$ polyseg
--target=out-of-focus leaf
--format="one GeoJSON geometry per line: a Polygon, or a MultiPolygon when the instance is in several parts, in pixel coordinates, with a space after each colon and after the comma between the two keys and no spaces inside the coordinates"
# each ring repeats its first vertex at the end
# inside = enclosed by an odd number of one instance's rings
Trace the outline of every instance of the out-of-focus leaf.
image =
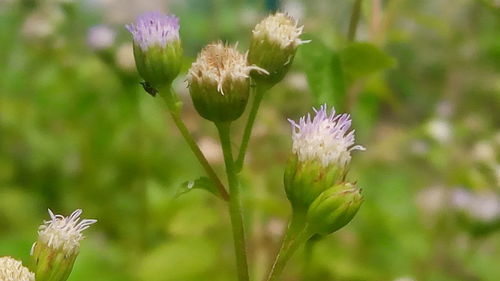
{"type": "Polygon", "coordinates": [[[304,45],[299,48],[299,56],[301,56],[304,62],[304,67],[310,88],[316,99],[316,103],[328,103],[337,106],[344,104],[345,92],[344,75],[339,54],[330,49],[318,40],[312,40],[312,42],[304,45]]]}
{"type": "Polygon", "coordinates": [[[214,266],[217,259],[216,250],[212,243],[208,240],[194,239],[184,239],[180,240],[176,239],[165,243],[158,247],[148,254],[138,266],[138,280],[151,281],[172,281],[205,280],[210,278],[204,278],[214,266]]]}
{"type": "Polygon", "coordinates": [[[371,74],[375,72],[395,66],[396,62],[395,59],[384,52],[374,45],[367,43],[352,43],[340,52],[340,57],[342,68],[349,79],[354,79],[371,74]]]}
{"type": "Polygon", "coordinates": [[[176,191],[174,196],[177,197],[190,191],[196,189],[200,189],[205,190],[213,194],[218,197],[220,197],[220,195],[216,187],[210,179],[206,177],[201,177],[195,180],[194,180],[183,182],[176,191]]]}

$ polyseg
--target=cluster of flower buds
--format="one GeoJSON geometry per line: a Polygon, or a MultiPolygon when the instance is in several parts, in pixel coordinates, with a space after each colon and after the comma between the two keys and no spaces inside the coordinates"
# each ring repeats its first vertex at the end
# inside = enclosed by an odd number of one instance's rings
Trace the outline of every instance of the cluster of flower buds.
{"type": "Polygon", "coordinates": [[[81,210],[77,210],[67,217],[60,215],[54,215],[49,209],[50,220],[46,221],[39,227],[38,234],[38,240],[33,245],[31,253],[34,266],[33,270],[37,281],[65,281],[69,276],[73,268],[74,263],[79,253],[80,246],[80,242],[84,237],[81,232],[97,221],[92,219],[80,219],[81,210]]]}
{"type": "MultiPolygon", "coordinates": [[[[302,33],[302,27],[297,26],[296,20],[282,13],[277,13],[266,18],[254,28],[249,51],[245,54],[239,53],[236,48],[219,42],[206,45],[190,68],[187,79],[191,96],[195,107],[201,116],[211,121],[218,122],[234,121],[242,115],[248,101],[250,89],[250,76],[258,83],[271,86],[280,81],[288,71],[291,65],[298,46],[305,42],[299,38],[302,33]]],[[[182,61],[182,49],[179,34],[179,22],[175,16],[165,15],[158,12],[150,12],[139,16],[135,22],[126,26],[133,36],[135,61],[139,73],[145,81],[145,85],[152,91],[169,86],[178,74],[182,61]]]]}
{"type": "Polygon", "coordinates": [[[354,216],[358,210],[363,200],[359,189],[352,183],[346,182],[346,176],[351,158],[351,150],[365,150],[362,146],[354,144],[354,130],[350,131],[351,121],[349,114],[335,114],[333,108],[330,115],[327,111],[327,105],[322,105],[319,110],[315,110],[315,116],[308,115],[303,117],[297,122],[290,120],[292,128],[293,153],[287,165],[284,178],[285,190],[294,212],[306,214],[309,229],[318,234],[326,234],[334,232],[348,223],[354,216]]]}

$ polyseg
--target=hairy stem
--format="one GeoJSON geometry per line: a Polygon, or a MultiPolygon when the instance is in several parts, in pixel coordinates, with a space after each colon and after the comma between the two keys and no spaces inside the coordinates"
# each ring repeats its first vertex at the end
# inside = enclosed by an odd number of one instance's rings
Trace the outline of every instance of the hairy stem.
{"type": "Polygon", "coordinates": [[[209,178],[213,181],[217,188],[221,197],[226,201],[230,200],[229,199],[229,195],[224,186],[215,172],[212,167],[207,160],[197,144],[194,140],[180,116],[180,110],[182,103],[178,100],[176,95],[170,87],[160,90],[160,94],[165,101],[169,109],[169,111],[175,124],[179,130],[184,139],[204,169],[209,178]]]}
{"type": "Polygon", "coordinates": [[[246,250],[246,246],[244,229],[242,217],[240,188],[232,154],[230,131],[230,122],[225,123],[216,123],[222,147],[226,169],[230,194],[229,203],[229,210],[231,221],[235,252],[237,265],[238,279],[240,281],[248,281],[249,277],[246,250]]]}

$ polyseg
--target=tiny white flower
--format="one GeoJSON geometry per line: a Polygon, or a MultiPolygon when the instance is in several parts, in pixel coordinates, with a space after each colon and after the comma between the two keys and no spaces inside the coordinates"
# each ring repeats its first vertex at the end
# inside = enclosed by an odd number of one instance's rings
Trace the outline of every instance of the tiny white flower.
{"type": "Polygon", "coordinates": [[[297,22],[291,17],[286,14],[282,13],[276,13],[276,14],[269,16],[256,25],[252,32],[255,39],[260,40],[268,40],[274,43],[279,45],[282,49],[289,48],[289,47],[294,48],[301,44],[309,42],[299,39],[303,31],[303,26],[298,26],[297,22]]]}
{"type": "Polygon", "coordinates": [[[0,281],[35,281],[35,277],[33,273],[29,271],[26,267],[23,266],[21,262],[14,259],[10,257],[0,257],[0,281]]]}
{"type": "Polygon", "coordinates": [[[324,167],[334,163],[343,169],[348,165],[351,159],[350,151],[357,150],[366,150],[363,146],[354,144],[355,142],[354,130],[349,131],[351,124],[350,114],[337,114],[333,108],[328,115],[326,104],[321,106],[319,110],[314,109],[315,115],[312,119],[310,114],[300,118],[299,122],[288,119],[292,126],[293,151],[298,157],[299,161],[316,160],[321,162],[324,167]]]}
{"type": "Polygon", "coordinates": [[[247,54],[241,54],[235,47],[227,46],[220,42],[212,44],[209,44],[201,51],[196,60],[192,65],[188,74],[187,79],[190,85],[195,80],[199,82],[217,86],[217,91],[224,96],[224,86],[231,87],[228,83],[232,81],[247,80],[251,70],[257,70],[266,73],[267,71],[255,66],[248,65],[247,60],[247,54]]]}
{"type": "Polygon", "coordinates": [[[56,215],[49,209],[50,220],[44,222],[39,228],[38,233],[39,237],[33,248],[35,247],[36,243],[40,243],[50,248],[55,251],[63,251],[68,257],[79,252],[80,242],[84,237],[82,232],[96,222],[98,221],[94,219],[81,219],[80,217],[82,210],[78,209],[73,212],[70,216],[66,217],[62,215],[56,215]]]}

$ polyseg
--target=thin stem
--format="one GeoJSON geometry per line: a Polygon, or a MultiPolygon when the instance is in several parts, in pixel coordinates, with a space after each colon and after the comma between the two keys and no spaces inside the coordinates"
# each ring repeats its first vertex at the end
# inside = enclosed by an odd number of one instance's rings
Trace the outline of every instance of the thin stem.
{"type": "Polygon", "coordinates": [[[354,41],[356,34],[357,28],[361,14],[362,0],[355,0],[352,13],[351,15],[348,33],[348,40],[350,41],[354,41]]]}
{"type": "Polygon", "coordinates": [[[305,215],[306,211],[300,211],[294,210],[287,229],[282,242],[282,247],[287,247],[290,242],[305,228],[306,220],[305,215]]]}
{"type": "Polygon", "coordinates": [[[305,224],[303,220],[301,221],[295,219],[297,218],[292,217],[290,224],[284,239],[283,240],[282,245],[277,255],[274,263],[270,272],[268,276],[268,281],[277,281],[281,275],[287,263],[298,248],[309,239],[311,235],[305,224]]]}
{"type": "Polygon", "coordinates": [[[255,96],[253,100],[250,112],[248,117],[239,151],[235,166],[237,172],[240,172],[242,168],[244,163],[245,157],[252,131],[256,116],[262,100],[264,94],[267,88],[256,84],[255,89],[255,96]]]}
{"type": "Polygon", "coordinates": [[[177,98],[170,87],[160,90],[160,94],[166,102],[173,120],[180,132],[202,166],[210,179],[214,182],[221,196],[225,201],[229,201],[229,195],[226,189],[198,146],[189,132],[186,126],[180,117],[180,113],[181,103],[177,98]]]}
{"type": "Polygon", "coordinates": [[[216,123],[220,139],[223,152],[230,193],[229,204],[229,210],[231,221],[234,244],[236,257],[238,277],[238,281],[248,281],[249,277],[246,250],[246,246],[243,222],[241,208],[240,188],[234,164],[234,160],[232,155],[230,131],[230,122],[226,123],[216,123]]]}

